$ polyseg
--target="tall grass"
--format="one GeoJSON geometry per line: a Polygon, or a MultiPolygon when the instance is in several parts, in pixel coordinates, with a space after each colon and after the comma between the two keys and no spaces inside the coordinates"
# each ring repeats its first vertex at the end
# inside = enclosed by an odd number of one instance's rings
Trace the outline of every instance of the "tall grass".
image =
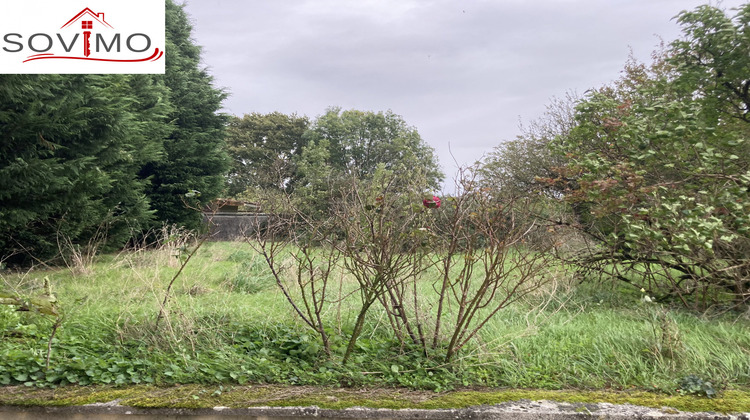
{"type": "MultiPolygon", "coordinates": [[[[51,321],[38,314],[14,312],[12,307],[0,305],[0,384],[23,383],[41,385],[107,383],[262,382],[355,385],[367,384],[402,385],[418,388],[443,389],[467,385],[478,385],[544,388],[640,388],[676,392],[681,379],[692,374],[710,381],[718,387],[750,387],[750,320],[740,314],[711,318],[684,311],[650,304],[614,289],[574,285],[562,270],[555,284],[500,311],[452,363],[446,364],[396,342],[382,308],[371,310],[351,362],[344,367],[327,358],[317,337],[305,329],[274,284],[257,254],[245,243],[205,243],[175,283],[164,321],[158,327],[154,324],[166,287],[179,268],[174,252],[167,249],[124,253],[100,257],[89,270],[39,270],[21,274],[2,273],[0,287],[33,297],[47,275],[66,314],[63,325],[54,340],[50,370],[44,369],[44,354],[51,321]],[[661,333],[667,327],[672,338],[666,349],[661,333]]],[[[335,274],[335,297],[323,312],[335,352],[343,352],[355,316],[355,282],[339,273],[335,274]]],[[[418,285],[423,296],[429,296],[434,283],[428,271],[418,285]]],[[[433,311],[435,303],[426,299],[419,303],[423,311],[433,311]]]]}

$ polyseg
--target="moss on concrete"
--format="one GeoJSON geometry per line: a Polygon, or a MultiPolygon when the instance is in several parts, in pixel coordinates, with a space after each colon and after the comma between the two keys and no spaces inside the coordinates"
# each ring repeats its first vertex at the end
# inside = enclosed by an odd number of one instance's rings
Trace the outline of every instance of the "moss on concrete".
{"type": "Polygon", "coordinates": [[[656,408],[669,407],[682,411],[695,412],[750,412],[750,390],[729,390],[712,399],[693,396],[671,395],[640,391],[535,390],[509,389],[498,390],[488,389],[465,390],[440,393],[391,388],[365,389],[278,386],[272,385],[238,386],[205,386],[193,384],[169,387],[140,386],[123,388],[107,387],[66,387],[55,389],[40,389],[25,387],[0,387],[0,405],[27,406],[67,406],[109,402],[119,400],[120,405],[144,408],[208,408],[218,406],[237,408],[257,406],[272,406],[276,407],[317,405],[322,408],[338,409],[358,406],[376,408],[419,408],[423,409],[460,408],[482,405],[490,405],[519,400],[547,400],[571,403],[589,403],[606,402],[616,404],[630,404],[656,408]]]}

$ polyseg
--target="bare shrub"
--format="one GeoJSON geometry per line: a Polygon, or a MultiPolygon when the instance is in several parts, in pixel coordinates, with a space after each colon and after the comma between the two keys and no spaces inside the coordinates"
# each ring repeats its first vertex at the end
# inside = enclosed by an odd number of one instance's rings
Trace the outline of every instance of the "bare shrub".
{"type": "Polygon", "coordinates": [[[325,305],[343,303],[331,298],[333,272],[339,271],[356,281],[356,315],[342,360],[345,364],[353,353],[369,312],[375,305],[380,305],[396,339],[404,345],[419,348],[426,357],[441,351],[449,362],[492,318],[509,305],[540,290],[555,279],[556,274],[551,268],[551,253],[546,251],[555,244],[530,246],[530,238],[546,226],[533,217],[535,200],[521,198],[497,197],[474,181],[474,170],[463,170],[457,183],[457,195],[443,199],[441,208],[426,190],[426,184],[417,177],[407,180],[381,168],[367,183],[353,178],[345,182],[338,181],[337,201],[330,204],[326,217],[311,218],[294,206],[291,197],[283,204],[285,216],[276,215],[266,230],[250,242],[264,257],[279,287],[302,321],[319,334],[327,352],[331,354],[323,312],[325,305]]]}
{"type": "Polygon", "coordinates": [[[332,232],[330,224],[325,221],[313,221],[291,206],[289,202],[281,201],[270,207],[280,212],[268,218],[263,229],[254,229],[255,238],[247,238],[251,246],[262,255],[277,285],[300,319],[320,336],[325,352],[331,356],[330,340],[322,316],[324,308],[328,302],[329,285],[333,270],[337,266],[340,255],[333,247],[319,247],[320,244],[330,243],[332,232]],[[293,279],[290,284],[286,281],[289,276],[293,279]]]}
{"type": "Polygon", "coordinates": [[[532,249],[528,243],[533,234],[544,227],[532,216],[535,199],[513,195],[499,196],[493,194],[493,190],[481,187],[475,178],[475,171],[463,170],[459,174],[456,184],[458,193],[450,200],[446,200],[451,209],[445,216],[446,220],[438,224],[442,229],[435,234],[442,251],[437,266],[441,275],[441,282],[437,286],[439,302],[432,342],[433,347],[438,346],[443,318],[452,319],[452,330],[449,335],[445,359],[449,360],[462,348],[502,309],[549,283],[555,277],[550,273],[551,255],[546,249],[532,249]],[[454,307],[450,314],[445,311],[446,301],[454,307]]]}

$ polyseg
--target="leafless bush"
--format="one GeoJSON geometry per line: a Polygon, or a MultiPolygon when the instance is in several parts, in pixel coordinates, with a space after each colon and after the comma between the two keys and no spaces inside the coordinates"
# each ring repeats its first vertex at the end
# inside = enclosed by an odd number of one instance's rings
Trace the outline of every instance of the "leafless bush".
{"type": "Polygon", "coordinates": [[[448,362],[474,338],[485,325],[505,307],[538,290],[554,279],[555,274],[550,271],[551,253],[539,246],[532,249],[528,243],[533,234],[546,227],[532,217],[534,200],[518,198],[499,198],[473,180],[474,170],[462,171],[457,182],[457,195],[443,199],[442,207],[437,205],[419,177],[407,180],[383,169],[367,182],[355,179],[339,184],[338,200],[330,205],[327,217],[311,219],[302,211],[296,211],[285,217],[276,217],[264,235],[258,235],[252,242],[265,258],[277,284],[299,317],[320,335],[327,352],[331,354],[322,314],[325,304],[340,303],[329,298],[332,272],[340,270],[356,281],[358,301],[356,315],[342,360],[348,361],[364,328],[367,315],[374,306],[381,305],[396,339],[403,344],[421,349],[425,357],[440,351],[448,362]]]}
{"type": "Polygon", "coordinates": [[[533,234],[544,227],[534,218],[529,216],[533,211],[534,200],[528,197],[506,196],[498,197],[492,194],[492,190],[480,187],[475,180],[475,172],[471,170],[462,170],[456,182],[457,193],[451,200],[447,200],[446,220],[438,225],[443,229],[435,234],[443,252],[439,257],[438,268],[442,279],[437,287],[439,298],[435,329],[432,338],[432,346],[436,347],[439,343],[443,319],[452,318],[453,322],[445,357],[448,361],[462,348],[502,309],[544,286],[554,278],[549,271],[552,255],[545,249],[531,249],[528,243],[533,234]],[[446,310],[446,301],[455,308],[449,314],[446,310]]]}
{"type": "Polygon", "coordinates": [[[270,215],[263,229],[254,229],[254,238],[248,237],[250,245],[263,256],[279,288],[300,319],[320,336],[326,354],[331,355],[330,340],[323,321],[322,313],[329,299],[328,293],[332,272],[338,263],[340,255],[332,246],[317,246],[321,244],[330,244],[332,232],[329,221],[312,221],[303,214],[291,207],[290,203],[282,200],[271,204],[270,209],[279,213],[270,215]],[[285,274],[288,270],[292,272],[293,285],[287,284],[285,274]]]}
{"type": "Polygon", "coordinates": [[[344,270],[355,278],[359,287],[360,307],[344,357],[344,363],[348,360],[362,331],[367,313],[375,302],[382,305],[397,339],[403,343],[407,342],[422,347],[426,355],[427,343],[424,327],[424,316],[420,310],[417,282],[421,274],[431,263],[428,259],[430,236],[424,225],[424,213],[426,209],[421,206],[420,181],[416,178],[410,183],[383,171],[371,183],[362,183],[354,179],[347,183],[341,199],[334,207],[332,213],[333,223],[342,238],[332,243],[342,256],[344,270]]]}

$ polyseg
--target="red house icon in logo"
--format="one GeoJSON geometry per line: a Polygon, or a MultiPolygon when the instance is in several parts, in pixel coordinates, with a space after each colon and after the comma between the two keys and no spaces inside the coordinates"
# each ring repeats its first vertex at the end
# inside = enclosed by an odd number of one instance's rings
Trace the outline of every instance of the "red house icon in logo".
{"type": "Polygon", "coordinates": [[[61,27],[61,29],[68,27],[72,25],[80,20],[84,38],[84,56],[89,58],[90,52],[90,41],[91,31],[93,28],[93,22],[95,21],[102,25],[109,28],[114,28],[104,20],[104,13],[96,13],[87,7],[80,12],[61,27]],[[86,19],[88,20],[81,20],[86,19]]]}

